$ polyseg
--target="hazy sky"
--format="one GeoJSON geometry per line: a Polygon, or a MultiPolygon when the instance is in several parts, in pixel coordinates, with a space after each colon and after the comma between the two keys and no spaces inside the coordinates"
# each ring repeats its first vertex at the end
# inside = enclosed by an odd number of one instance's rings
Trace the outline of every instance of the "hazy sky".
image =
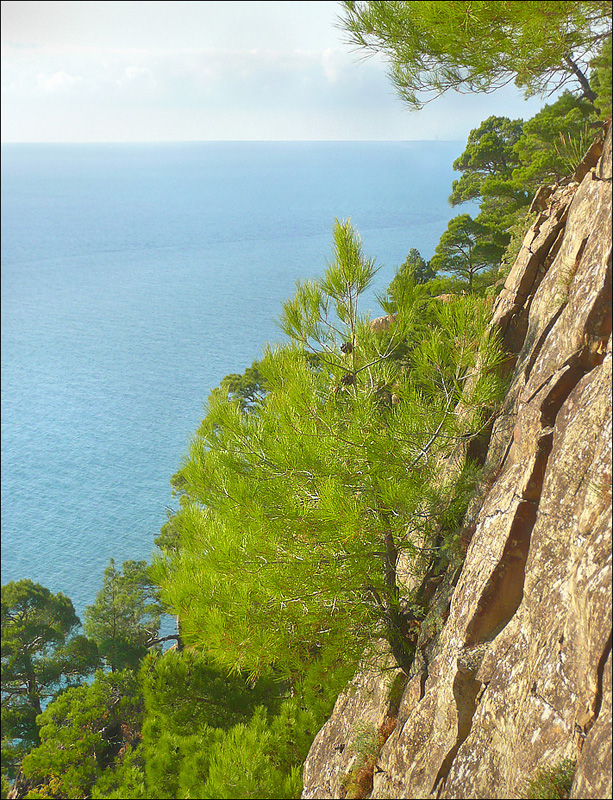
{"type": "Polygon", "coordinates": [[[196,2],[166,1],[116,2],[33,2],[8,0],[2,3],[2,140],[7,142],[78,141],[145,141],[263,139],[465,140],[470,130],[491,114],[530,118],[543,104],[543,100],[524,101],[521,92],[510,86],[492,95],[449,95],[435,101],[420,112],[409,112],[396,96],[379,58],[363,60],[344,41],[344,34],[335,26],[341,10],[337,2],[196,2]]]}

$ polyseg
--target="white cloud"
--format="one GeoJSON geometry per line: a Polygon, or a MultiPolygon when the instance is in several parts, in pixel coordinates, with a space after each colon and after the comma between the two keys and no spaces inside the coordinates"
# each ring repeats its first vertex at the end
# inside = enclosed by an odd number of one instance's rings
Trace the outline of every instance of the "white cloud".
{"type": "MultiPolygon", "coordinates": [[[[132,65],[124,67],[122,74],[114,80],[120,92],[144,92],[148,95],[155,95],[159,89],[159,85],[157,80],[151,69],[140,65],[132,65]]],[[[113,91],[109,86],[109,92],[113,91]]]]}
{"type": "Polygon", "coordinates": [[[16,48],[4,46],[3,51],[3,72],[4,86],[16,94],[28,94],[37,88],[46,89],[61,85],[66,87],[83,82],[92,90],[115,90],[136,81],[154,81],[162,94],[170,82],[176,92],[178,81],[183,81],[183,96],[201,86],[203,77],[208,86],[212,79],[219,82],[220,91],[226,88],[234,91],[240,85],[248,86],[250,90],[267,85],[290,87],[293,81],[299,83],[306,74],[312,77],[323,74],[328,82],[336,82],[343,67],[349,64],[349,60],[330,48],[322,52],[298,50],[291,51],[254,49],[244,50],[221,48],[150,49],[146,50],[126,49],[64,48],[60,50],[51,48],[16,48]]]}
{"type": "Polygon", "coordinates": [[[130,80],[139,79],[145,77],[150,77],[152,73],[148,69],[138,66],[128,66],[124,71],[123,78],[126,80],[130,80]]]}
{"type": "Polygon", "coordinates": [[[340,65],[339,52],[331,48],[327,48],[322,54],[321,61],[324,73],[328,81],[335,82],[339,79],[340,65]]]}
{"type": "Polygon", "coordinates": [[[60,70],[51,75],[47,74],[38,74],[36,80],[38,86],[45,91],[56,91],[66,89],[82,84],[83,80],[82,76],[77,76],[71,75],[62,70],[60,70]]]}

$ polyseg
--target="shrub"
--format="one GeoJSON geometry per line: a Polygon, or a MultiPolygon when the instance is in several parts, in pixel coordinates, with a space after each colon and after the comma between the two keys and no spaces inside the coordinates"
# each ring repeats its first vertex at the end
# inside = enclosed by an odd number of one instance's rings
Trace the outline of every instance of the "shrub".
{"type": "Polygon", "coordinates": [[[569,797],[570,792],[576,768],[576,761],[566,758],[553,767],[538,770],[529,783],[527,793],[528,800],[562,800],[569,797]]]}

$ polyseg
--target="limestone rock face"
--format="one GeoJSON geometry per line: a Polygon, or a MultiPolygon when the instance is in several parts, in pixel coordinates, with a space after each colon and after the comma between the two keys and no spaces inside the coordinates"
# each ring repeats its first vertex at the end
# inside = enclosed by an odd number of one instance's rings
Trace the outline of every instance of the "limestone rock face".
{"type": "Polygon", "coordinates": [[[304,770],[304,798],[326,798],[343,796],[345,782],[353,767],[357,765],[362,755],[361,747],[376,737],[389,719],[396,719],[398,701],[406,684],[406,677],[389,656],[381,659],[380,670],[373,670],[358,674],[337,701],[330,719],[318,734],[316,748],[311,752],[323,755],[321,761],[317,756],[307,759],[304,770]],[[395,702],[394,687],[398,695],[395,702]]]}
{"type": "Polygon", "coordinates": [[[387,315],[375,318],[370,323],[371,330],[374,332],[388,331],[393,324],[396,318],[395,314],[387,314],[387,315]]]}
{"type": "MultiPolygon", "coordinates": [[[[494,308],[492,325],[499,329],[515,362],[509,393],[491,436],[487,465],[496,476],[484,498],[446,620],[430,662],[408,682],[398,709],[396,726],[379,753],[374,771],[371,798],[504,798],[525,796],[527,785],[540,769],[554,767],[568,757],[577,763],[571,798],[611,798],[611,129],[603,145],[575,177],[582,179],[540,194],[538,214],[494,308]]],[[[347,721],[344,737],[360,715],[380,719],[388,702],[385,692],[372,687],[367,699],[361,692],[343,694],[332,717],[314,743],[305,766],[305,797],[342,797],[342,789],[335,775],[348,767],[335,762],[333,731],[347,721]]]]}

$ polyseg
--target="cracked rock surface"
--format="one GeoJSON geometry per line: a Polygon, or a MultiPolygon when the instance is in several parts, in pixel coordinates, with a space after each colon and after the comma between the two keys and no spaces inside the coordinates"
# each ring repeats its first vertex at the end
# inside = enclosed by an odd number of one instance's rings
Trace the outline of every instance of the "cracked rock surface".
{"type": "MultiPolygon", "coordinates": [[[[374,771],[371,798],[504,798],[525,796],[528,782],[541,768],[554,767],[568,757],[577,763],[571,798],[611,798],[611,128],[602,149],[584,169],[581,181],[543,192],[540,209],[494,308],[493,319],[515,361],[508,397],[492,432],[488,461],[498,474],[484,499],[446,620],[427,670],[409,679],[399,707],[396,728],[381,749],[374,771]]],[[[387,694],[371,690],[341,696],[331,719],[316,738],[305,766],[304,797],[342,797],[342,791],[333,774],[335,731],[342,730],[343,720],[385,714],[387,694]]]]}

